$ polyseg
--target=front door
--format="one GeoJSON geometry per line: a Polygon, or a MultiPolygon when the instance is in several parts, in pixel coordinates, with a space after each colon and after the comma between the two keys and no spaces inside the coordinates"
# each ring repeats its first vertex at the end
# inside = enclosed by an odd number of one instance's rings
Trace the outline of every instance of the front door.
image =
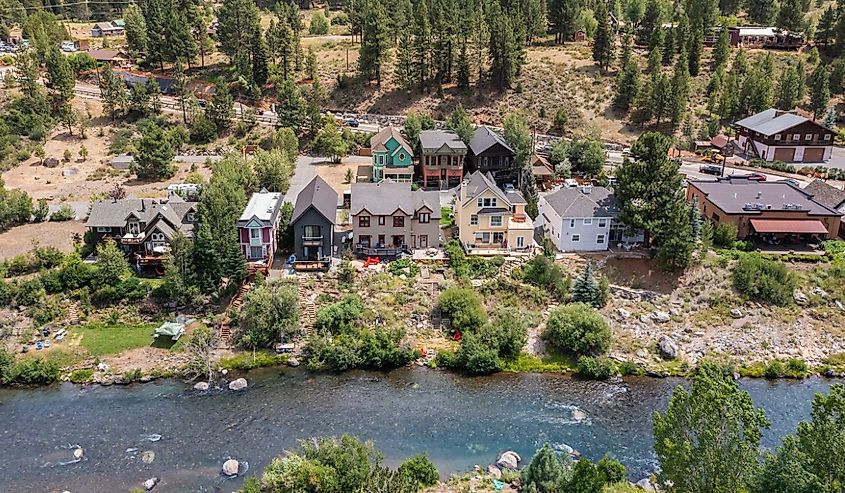
{"type": "Polygon", "coordinates": [[[420,235],[419,237],[418,235],[418,240],[419,248],[422,249],[428,248],[428,236],[426,235],[420,235]]]}
{"type": "Polygon", "coordinates": [[[262,247],[258,246],[251,246],[250,249],[250,259],[253,260],[261,259],[263,258],[262,251],[262,247]]]}

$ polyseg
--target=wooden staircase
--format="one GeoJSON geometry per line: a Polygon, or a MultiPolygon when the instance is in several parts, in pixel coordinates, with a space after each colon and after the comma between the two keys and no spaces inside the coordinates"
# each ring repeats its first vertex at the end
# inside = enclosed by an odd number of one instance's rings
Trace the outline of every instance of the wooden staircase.
{"type": "Polygon", "coordinates": [[[240,311],[243,304],[243,300],[245,296],[251,289],[251,282],[246,280],[240,287],[238,291],[231,301],[226,311],[220,324],[219,333],[219,345],[223,348],[228,348],[232,333],[231,326],[231,319],[230,314],[233,310],[240,311]]]}
{"type": "Polygon", "coordinates": [[[68,311],[68,316],[67,321],[68,325],[79,325],[80,320],[79,319],[79,307],[78,302],[74,302],[69,306],[68,311]]]}

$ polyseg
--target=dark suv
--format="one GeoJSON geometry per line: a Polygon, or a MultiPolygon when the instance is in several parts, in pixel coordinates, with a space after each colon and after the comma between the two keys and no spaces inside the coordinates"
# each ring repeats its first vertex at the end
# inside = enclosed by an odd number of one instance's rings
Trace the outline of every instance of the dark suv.
{"type": "Polygon", "coordinates": [[[699,167],[699,172],[707,174],[716,175],[721,175],[721,169],[719,166],[711,165],[703,165],[699,167]]]}

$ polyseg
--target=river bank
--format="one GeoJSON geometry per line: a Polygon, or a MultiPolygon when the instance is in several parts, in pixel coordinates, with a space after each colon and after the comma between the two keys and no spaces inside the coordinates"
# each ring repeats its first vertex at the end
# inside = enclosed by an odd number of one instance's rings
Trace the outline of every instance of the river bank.
{"type": "MultiPolygon", "coordinates": [[[[611,382],[585,381],[555,374],[501,374],[485,377],[466,378],[447,372],[405,367],[388,373],[354,371],[341,374],[312,374],[302,370],[276,367],[251,371],[249,388],[236,392],[226,390],[194,391],[191,385],[170,378],[121,388],[62,384],[26,390],[0,388],[0,418],[6,423],[3,446],[7,467],[18,473],[0,479],[0,491],[126,491],[153,477],[160,477],[160,491],[194,491],[200,488],[235,491],[243,478],[228,480],[220,477],[220,465],[229,457],[248,462],[251,474],[261,470],[273,457],[295,444],[297,439],[346,433],[374,440],[392,466],[416,453],[427,453],[437,465],[444,479],[454,472],[469,471],[494,461],[499,450],[512,449],[526,457],[546,441],[559,447],[567,444],[593,460],[609,451],[627,466],[634,478],[647,476],[655,467],[651,436],[651,414],[664,408],[673,388],[686,382],[677,378],[658,379],[633,377],[611,382]],[[72,458],[71,444],[85,449],[85,460],[61,466],[72,458]],[[147,451],[155,455],[150,463],[143,460],[147,451]],[[150,435],[162,435],[160,441],[149,441],[150,435]]],[[[740,384],[768,414],[773,426],[764,436],[764,445],[772,446],[809,414],[811,397],[830,388],[831,380],[813,378],[787,381],[741,380],[740,384]]]]}

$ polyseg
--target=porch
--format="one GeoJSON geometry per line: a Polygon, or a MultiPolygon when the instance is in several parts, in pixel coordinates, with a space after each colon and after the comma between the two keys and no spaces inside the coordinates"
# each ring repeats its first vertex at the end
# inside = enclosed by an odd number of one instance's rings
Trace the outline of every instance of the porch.
{"type": "Polygon", "coordinates": [[[411,248],[406,245],[393,246],[379,245],[372,246],[367,244],[359,244],[354,245],[354,252],[360,256],[373,257],[377,256],[383,258],[390,258],[398,256],[404,253],[411,254],[412,252],[411,248]]]}

